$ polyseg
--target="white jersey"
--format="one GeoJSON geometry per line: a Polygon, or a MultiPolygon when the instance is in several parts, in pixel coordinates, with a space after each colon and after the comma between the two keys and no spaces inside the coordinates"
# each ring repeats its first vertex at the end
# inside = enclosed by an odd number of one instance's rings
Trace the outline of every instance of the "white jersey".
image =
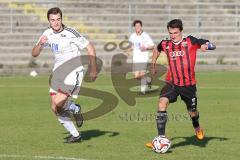
{"type": "Polygon", "coordinates": [[[133,62],[139,63],[140,62],[148,62],[149,56],[149,51],[141,51],[140,48],[142,46],[148,47],[150,46],[154,46],[153,40],[151,38],[146,32],[142,32],[141,35],[137,35],[136,33],[132,33],[130,36],[129,40],[133,45],[133,62]]]}
{"type": "Polygon", "coordinates": [[[50,28],[46,29],[43,33],[43,35],[47,37],[48,40],[47,41],[45,45],[44,43],[44,47],[48,46],[49,47],[50,47],[54,55],[55,59],[54,66],[53,70],[54,70],[62,64],[67,61],[77,56],[81,56],[80,49],[84,49],[89,43],[89,42],[86,38],[79,34],[79,32],[69,27],[64,26],[63,30],[61,32],[55,33],[53,32],[52,28],[50,28]]]}

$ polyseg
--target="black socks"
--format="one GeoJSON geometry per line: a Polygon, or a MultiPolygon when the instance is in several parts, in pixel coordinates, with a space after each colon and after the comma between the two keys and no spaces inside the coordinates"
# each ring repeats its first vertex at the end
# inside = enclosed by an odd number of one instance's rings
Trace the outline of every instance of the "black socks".
{"type": "Polygon", "coordinates": [[[156,120],[158,132],[159,135],[165,135],[165,128],[167,120],[167,112],[165,111],[158,111],[156,115],[156,120]]]}

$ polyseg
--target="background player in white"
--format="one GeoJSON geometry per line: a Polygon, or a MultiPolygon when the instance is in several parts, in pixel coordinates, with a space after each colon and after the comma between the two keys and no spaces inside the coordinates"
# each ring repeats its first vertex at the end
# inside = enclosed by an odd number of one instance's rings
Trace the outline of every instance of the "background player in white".
{"type": "Polygon", "coordinates": [[[149,51],[153,49],[154,48],[154,44],[152,39],[151,38],[147,33],[142,30],[142,21],[140,20],[135,20],[133,23],[133,27],[135,28],[135,32],[131,34],[129,40],[132,44],[133,56],[133,65],[134,77],[140,80],[141,82],[141,89],[140,93],[145,94],[147,87],[147,83],[150,88],[151,83],[151,78],[146,76],[147,62],[148,64],[149,58],[149,51]]]}
{"type": "MultiPolygon", "coordinates": [[[[69,27],[66,27],[62,22],[62,12],[59,8],[55,7],[48,10],[47,15],[50,26],[49,28],[45,30],[37,43],[32,50],[32,56],[37,57],[45,46],[49,46],[54,54],[55,60],[53,71],[61,65],[71,59],[80,55],[81,55],[79,49],[83,49],[86,48],[88,53],[91,67],[90,74],[91,79],[95,79],[97,74],[96,67],[96,55],[94,46],[87,40],[82,36],[75,30],[69,27]]],[[[72,111],[75,116],[74,116],[77,120],[77,125],[80,127],[82,124],[81,114],[79,113],[81,109],[79,105],[74,104],[66,93],[56,91],[50,88],[51,102],[51,106],[52,110],[57,116],[59,121],[66,129],[71,135],[66,139],[66,143],[70,143],[77,142],[81,141],[81,136],[68,114],[65,113],[68,111],[72,111]]],[[[70,82],[66,82],[69,83],[76,83],[76,72],[80,73],[79,74],[79,84],[80,86],[82,81],[83,75],[83,68],[81,65],[73,71],[75,76],[70,75],[70,82]]],[[[64,83],[66,83],[64,79],[64,83]]]]}

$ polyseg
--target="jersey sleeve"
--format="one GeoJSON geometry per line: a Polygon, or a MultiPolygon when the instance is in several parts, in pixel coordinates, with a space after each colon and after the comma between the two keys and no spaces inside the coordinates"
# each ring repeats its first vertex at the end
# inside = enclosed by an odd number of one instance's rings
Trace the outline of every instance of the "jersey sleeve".
{"type": "Polygon", "coordinates": [[[89,41],[77,31],[71,28],[67,28],[64,30],[70,31],[67,33],[71,34],[71,38],[70,43],[72,43],[76,45],[81,49],[87,48],[86,47],[89,43],[89,41]]]}
{"type": "Polygon", "coordinates": [[[71,42],[72,43],[76,44],[80,49],[82,49],[86,48],[89,43],[89,42],[85,37],[81,36],[82,37],[77,37],[72,39],[71,42]]]}
{"type": "Polygon", "coordinates": [[[195,45],[196,44],[200,46],[203,44],[207,44],[205,43],[209,42],[209,40],[203,39],[199,39],[195,37],[191,36],[187,36],[190,38],[192,45],[195,45]]]}
{"type": "Polygon", "coordinates": [[[162,41],[158,44],[157,48],[158,52],[159,52],[163,51],[162,42],[164,41],[162,41]]]}

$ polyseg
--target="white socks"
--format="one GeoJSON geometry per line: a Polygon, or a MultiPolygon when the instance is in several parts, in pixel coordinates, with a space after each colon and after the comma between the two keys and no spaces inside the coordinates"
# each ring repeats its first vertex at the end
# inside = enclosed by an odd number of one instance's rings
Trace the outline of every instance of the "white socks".
{"type": "Polygon", "coordinates": [[[141,87],[140,91],[143,93],[145,93],[147,88],[147,83],[150,83],[151,82],[151,78],[147,76],[145,76],[141,78],[141,87]]]}
{"type": "Polygon", "coordinates": [[[79,132],[78,131],[74,125],[74,123],[70,120],[72,119],[68,117],[64,117],[59,115],[60,116],[56,116],[58,117],[58,121],[62,124],[63,124],[63,125],[65,128],[72,136],[77,137],[79,136],[79,132]]]}
{"type": "Polygon", "coordinates": [[[151,78],[147,76],[146,75],[146,79],[147,83],[150,83],[151,82],[151,78]]]}

